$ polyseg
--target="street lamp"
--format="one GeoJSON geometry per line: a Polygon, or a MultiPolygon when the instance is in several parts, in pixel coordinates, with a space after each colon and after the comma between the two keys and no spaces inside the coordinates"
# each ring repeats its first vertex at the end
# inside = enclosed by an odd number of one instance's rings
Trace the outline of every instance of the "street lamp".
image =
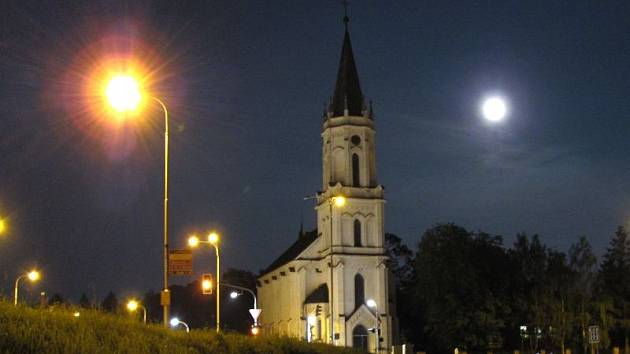
{"type": "Polygon", "coordinates": [[[4,219],[0,219],[0,235],[4,235],[6,231],[7,227],[6,222],[4,219]]]}
{"type": "MultiPolygon", "coordinates": [[[[330,318],[330,343],[334,343],[334,313],[333,308],[334,298],[333,279],[334,281],[333,262],[333,206],[339,208],[344,207],[347,201],[346,197],[342,195],[332,196],[326,199],[328,203],[329,207],[330,223],[330,241],[329,248],[330,262],[329,266],[330,270],[329,304],[330,318]]],[[[312,196],[308,196],[304,197],[304,200],[313,199],[318,199],[317,195],[312,196]]]]}
{"type": "Polygon", "coordinates": [[[127,301],[126,307],[129,312],[134,313],[140,307],[143,311],[143,323],[146,324],[147,316],[147,311],[145,307],[140,304],[137,300],[132,300],[127,301]]]}
{"type": "MultiPolygon", "coordinates": [[[[255,311],[258,310],[257,305],[257,299],[255,293],[251,290],[247,288],[230,284],[226,283],[222,283],[221,286],[228,287],[229,287],[243,291],[247,292],[252,296],[253,300],[253,308],[255,311]]],[[[240,295],[237,291],[233,291],[229,294],[232,299],[236,299],[240,295]]],[[[255,317],[254,320],[254,326],[257,326],[257,317],[255,317]]]]}
{"type": "Polygon", "coordinates": [[[35,282],[40,279],[41,275],[40,274],[37,270],[31,270],[31,271],[20,276],[16,279],[14,289],[14,305],[17,306],[18,300],[18,295],[19,281],[24,278],[28,278],[27,279],[32,282],[35,282]]]}
{"type": "Polygon", "coordinates": [[[376,335],[375,348],[375,352],[378,353],[380,352],[380,336],[379,319],[379,315],[377,303],[372,299],[368,299],[366,303],[368,307],[373,308],[374,308],[376,317],[375,333],[376,335]]]}
{"type": "Polygon", "coordinates": [[[171,327],[175,328],[179,325],[183,325],[185,328],[187,333],[189,333],[190,328],[189,328],[188,324],[182,321],[181,321],[176,317],[175,317],[171,319],[170,322],[171,327]]]}
{"type": "MultiPolygon", "coordinates": [[[[164,283],[161,295],[161,303],[163,307],[163,323],[164,327],[168,326],[170,299],[170,294],[168,290],[168,155],[169,135],[168,112],[166,106],[160,99],[150,96],[150,98],[159,104],[163,108],[165,125],[164,130],[164,190],[163,213],[163,281],[164,283]]],[[[129,75],[119,75],[112,78],[106,88],[105,95],[111,106],[118,112],[132,111],[136,110],[140,103],[142,96],[138,80],[129,75]]]]}
{"type": "Polygon", "coordinates": [[[208,234],[207,241],[203,241],[199,239],[196,235],[192,235],[188,240],[188,245],[193,248],[197,246],[202,243],[205,244],[209,244],[213,246],[215,250],[216,258],[216,299],[216,330],[218,334],[220,331],[220,267],[220,256],[218,244],[219,242],[219,234],[213,231],[208,234]]]}
{"type": "Polygon", "coordinates": [[[333,259],[333,206],[340,208],[345,206],[346,200],[345,196],[339,195],[341,196],[333,196],[328,199],[330,218],[330,252],[329,250],[330,258],[330,306],[329,304],[330,312],[330,317],[331,343],[334,343],[334,304],[334,292],[333,288],[334,284],[333,259]]]}

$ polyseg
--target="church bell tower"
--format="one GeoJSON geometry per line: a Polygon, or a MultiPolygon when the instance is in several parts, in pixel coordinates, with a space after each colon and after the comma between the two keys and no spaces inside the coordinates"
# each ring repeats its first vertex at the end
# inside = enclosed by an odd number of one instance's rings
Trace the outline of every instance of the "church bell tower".
{"type": "Polygon", "coordinates": [[[395,306],[390,300],[390,282],[384,246],[384,190],[377,180],[376,169],[374,116],[371,105],[366,104],[361,88],[348,28],[348,16],[344,20],[345,29],[338,71],[333,96],[324,111],[322,127],[322,190],[317,195],[318,234],[321,239],[318,253],[327,263],[329,300],[328,327],[332,327],[330,340],[336,345],[357,347],[374,352],[388,348],[392,345],[395,306]],[[376,327],[380,330],[381,341],[376,341],[376,327]],[[341,205],[335,201],[342,198],[346,202],[341,205]]]}

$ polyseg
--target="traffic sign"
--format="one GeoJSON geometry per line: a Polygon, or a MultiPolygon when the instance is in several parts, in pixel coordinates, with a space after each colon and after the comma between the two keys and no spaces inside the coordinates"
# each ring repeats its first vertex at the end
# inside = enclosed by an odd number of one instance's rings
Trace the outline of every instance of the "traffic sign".
{"type": "Polygon", "coordinates": [[[593,344],[598,343],[600,342],[599,329],[599,327],[597,326],[590,326],[588,327],[589,335],[589,343],[593,344]]]}
{"type": "Polygon", "coordinates": [[[249,309],[249,311],[255,323],[257,323],[257,320],[262,310],[260,309],[249,309]]]}
{"type": "Polygon", "coordinates": [[[192,258],[192,250],[171,250],[169,253],[169,273],[172,275],[193,275],[192,258]]]}

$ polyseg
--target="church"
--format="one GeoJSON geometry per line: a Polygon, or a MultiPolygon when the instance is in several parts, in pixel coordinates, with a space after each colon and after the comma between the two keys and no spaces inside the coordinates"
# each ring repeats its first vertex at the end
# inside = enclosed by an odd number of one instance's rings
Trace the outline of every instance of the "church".
{"type": "Polygon", "coordinates": [[[384,245],[384,188],[377,182],[376,169],[374,116],[371,105],[367,105],[361,89],[348,29],[348,16],[344,20],[345,30],[334,93],[323,114],[322,129],[322,190],[316,193],[317,230],[300,233],[297,240],[259,275],[257,285],[259,304],[262,311],[259,321],[265,333],[298,337],[310,342],[320,342],[357,348],[369,352],[389,352],[389,348],[397,342],[397,326],[394,279],[386,264],[387,257],[384,245]]]}

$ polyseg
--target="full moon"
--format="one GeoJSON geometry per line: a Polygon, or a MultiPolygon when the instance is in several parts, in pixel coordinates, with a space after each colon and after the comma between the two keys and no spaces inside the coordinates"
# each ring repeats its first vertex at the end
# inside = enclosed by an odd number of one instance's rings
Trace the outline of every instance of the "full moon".
{"type": "Polygon", "coordinates": [[[488,120],[493,122],[497,122],[503,120],[506,114],[507,110],[506,105],[504,100],[498,97],[492,97],[487,99],[483,102],[482,109],[483,116],[488,120]]]}

